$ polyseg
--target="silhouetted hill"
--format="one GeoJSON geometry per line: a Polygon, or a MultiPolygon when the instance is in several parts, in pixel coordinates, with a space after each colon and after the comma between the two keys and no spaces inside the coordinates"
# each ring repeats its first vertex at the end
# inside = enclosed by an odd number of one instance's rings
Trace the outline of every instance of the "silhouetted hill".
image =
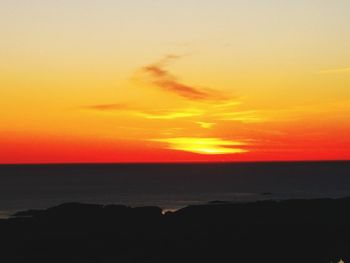
{"type": "Polygon", "coordinates": [[[190,206],[174,212],[163,213],[159,207],[146,207],[132,208],[120,205],[102,205],[71,203],[64,204],[44,210],[30,210],[18,213],[9,219],[0,221],[1,244],[1,253],[0,257],[3,262],[170,262],[328,262],[342,259],[350,260],[350,198],[337,199],[265,201],[251,203],[231,203],[215,201],[205,205],[190,206]]]}

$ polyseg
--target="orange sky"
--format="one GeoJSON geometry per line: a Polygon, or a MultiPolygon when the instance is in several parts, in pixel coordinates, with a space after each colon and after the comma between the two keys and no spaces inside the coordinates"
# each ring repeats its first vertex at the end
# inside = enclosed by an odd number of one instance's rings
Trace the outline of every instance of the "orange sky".
{"type": "Polygon", "coordinates": [[[0,2],[0,113],[0,163],[125,162],[241,161],[306,160],[350,160],[350,26],[350,2],[346,0],[332,1],[312,1],[298,0],[287,3],[274,0],[230,1],[222,0],[214,1],[198,0],[176,1],[127,0],[115,1],[50,0],[16,1],[5,0],[0,2]]]}

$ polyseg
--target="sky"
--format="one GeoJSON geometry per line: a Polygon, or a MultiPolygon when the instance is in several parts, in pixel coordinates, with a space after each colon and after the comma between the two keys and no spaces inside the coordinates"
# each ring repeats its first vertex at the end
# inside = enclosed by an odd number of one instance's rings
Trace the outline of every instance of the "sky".
{"type": "Polygon", "coordinates": [[[350,160],[350,0],[295,0],[291,1],[269,0],[117,0],[1,0],[0,8],[0,163],[146,162],[280,161],[285,160],[350,160]]]}

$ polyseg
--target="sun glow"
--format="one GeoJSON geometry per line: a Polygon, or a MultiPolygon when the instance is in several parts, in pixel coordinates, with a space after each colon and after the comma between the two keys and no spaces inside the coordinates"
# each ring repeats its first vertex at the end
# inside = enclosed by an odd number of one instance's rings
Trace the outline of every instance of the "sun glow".
{"type": "Polygon", "coordinates": [[[218,138],[195,138],[182,137],[178,138],[156,139],[152,141],[163,142],[168,143],[168,149],[185,151],[200,154],[216,155],[217,154],[230,154],[245,153],[249,151],[240,147],[248,145],[247,143],[238,141],[226,140],[218,138]]]}

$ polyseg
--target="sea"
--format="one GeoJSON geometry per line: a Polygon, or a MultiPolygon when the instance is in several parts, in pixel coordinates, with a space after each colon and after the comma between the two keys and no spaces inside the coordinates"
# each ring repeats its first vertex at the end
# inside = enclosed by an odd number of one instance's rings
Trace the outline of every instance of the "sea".
{"type": "Polygon", "coordinates": [[[271,162],[249,163],[203,163],[167,164],[59,164],[37,165],[0,165],[0,218],[8,218],[16,212],[31,209],[43,209],[64,203],[71,202],[102,204],[121,204],[133,207],[142,206],[159,206],[165,211],[173,211],[189,205],[204,204],[215,201],[240,202],[249,202],[263,200],[270,200],[324,198],[337,198],[350,196],[350,161],[337,161],[335,162],[271,162]]]}

